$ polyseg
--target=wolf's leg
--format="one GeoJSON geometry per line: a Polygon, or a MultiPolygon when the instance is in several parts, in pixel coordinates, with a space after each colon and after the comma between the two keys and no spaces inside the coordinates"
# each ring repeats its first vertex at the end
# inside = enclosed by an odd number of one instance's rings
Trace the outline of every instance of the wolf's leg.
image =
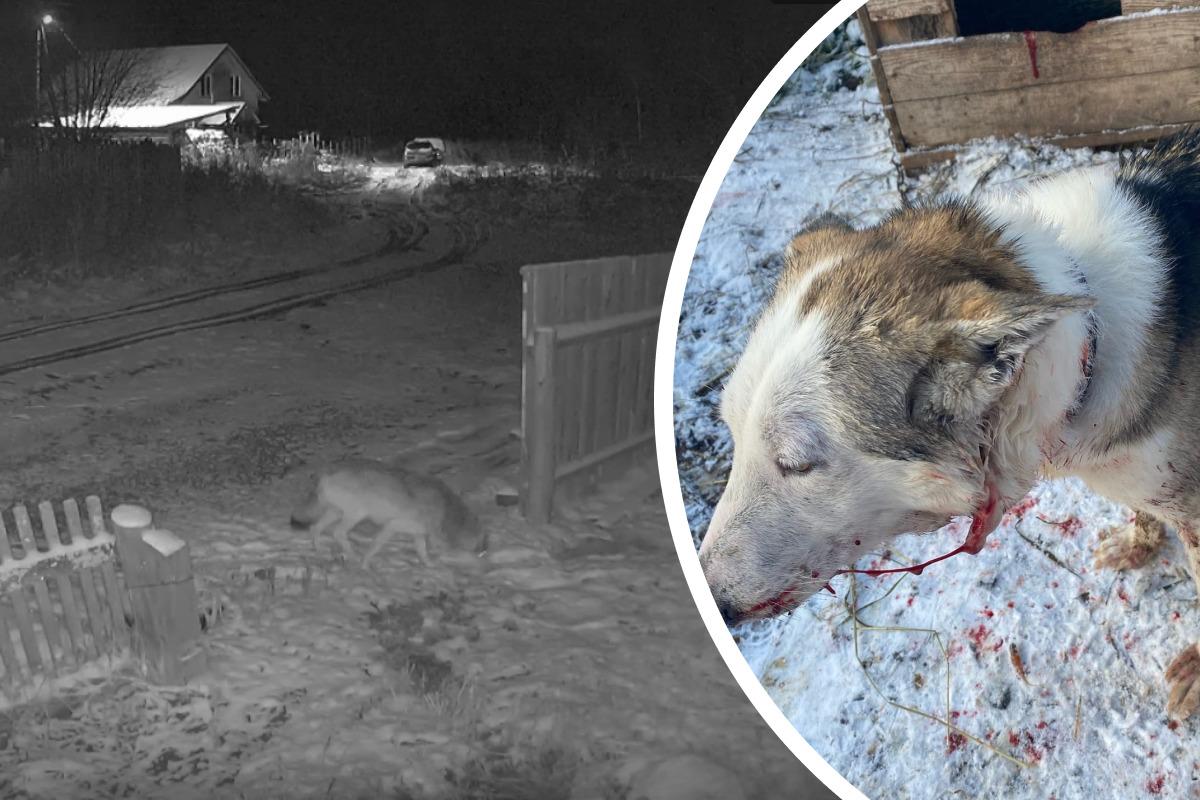
{"type": "MultiPolygon", "coordinates": [[[[1167,709],[1168,715],[1176,719],[1185,719],[1200,708],[1200,643],[1193,643],[1177,656],[1167,669],[1166,676],[1170,691],[1167,709]]],[[[1199,594],[1200,592],[1200,536],[1196,525],[1187,524],[1178,526],[1179,535],[1184,544],[1190,570],[1199,594]]]]}
{"type": "Polygon", "coordinates": [[[331,507],[326,510],[317,521],[312,524],[309,529],[314,549],[318,547],[318,541],[321,535],[327,531],[341,516],[340,512],[331,507]]]}
{"type": "Polygon", "coordinates": [[[333,529],[331,534],[341,547],[342,552],[345,557],[349,557],[352,552],[352,547],[348,535],[349,531],[351,530],[365,518],[362,516],[343,515],[341,519],[333,529]]]}
{"type": "Polygon", "coordinates": [[[1155,517],[1140,510],[1136,512],[1134,525],[1127,529],[1116,533],[1099,543],[1094,551],[1094,562],[1096,567],[1119,570],[1134,569],[1144,566],[1157,550],[1164,536],[1164,523],[1155,517]]]}
{"type": "Polygon", "coordinates": [[[396,533],[401,532],[403,526],[396,520],[391,520],[381,527],[362,559],[362,565],[364,569],[369,568],[370,562],[386,543],[392,539],[396,533]]]}

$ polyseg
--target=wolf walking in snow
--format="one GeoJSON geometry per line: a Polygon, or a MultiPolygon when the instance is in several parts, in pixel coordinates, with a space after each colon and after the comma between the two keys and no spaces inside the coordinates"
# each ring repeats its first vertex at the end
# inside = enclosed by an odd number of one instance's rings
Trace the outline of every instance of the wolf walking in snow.
{"type": "Polygon", "coordinates": [[[366,568],[384,545],[399,532],[414,537],[418,556],[425,565],[430,563],[428,548],[431,536],[442,547],[482,554],[487,549],[487,536],[477,516],[453,490],[439,479],[375,461],[362,459],[337,462],[318,471],[315,484],[308,496],[292,514],[291,523],[294,528],[308,530],[315,548],[322,533],[330,532],[346,556],[352,553],[348,533],[363,521],[369,521],[379,528],[362,559],[362,566],[366,568]]]}

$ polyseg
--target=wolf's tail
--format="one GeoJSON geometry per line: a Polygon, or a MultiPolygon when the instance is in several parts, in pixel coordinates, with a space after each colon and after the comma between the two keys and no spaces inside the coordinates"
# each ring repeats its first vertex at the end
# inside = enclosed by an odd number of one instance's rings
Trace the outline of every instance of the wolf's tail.
{"type": "Polygon", "coordinates": [[[292,513],[290,522],[293,529],[306,529],[320,518],[321,510],[321,503],[314,488],[302,503],[292,513]]]}

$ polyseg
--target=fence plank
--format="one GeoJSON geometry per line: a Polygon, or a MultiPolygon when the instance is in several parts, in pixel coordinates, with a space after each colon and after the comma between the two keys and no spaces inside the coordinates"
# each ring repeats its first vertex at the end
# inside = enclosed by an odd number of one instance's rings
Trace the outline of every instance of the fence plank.
{"type": "Polygon", "coordinates": [[[94,580],[94,567],[88,567],[76,571],[81,585],[87,616],[87,622],[97,649],[101,653],[105,653],[110,649],[105,624],[106,618],[97,593],[94,580]]]}
{"type": "Polygon", "coordinates": [[[128,644],[129,634],[129,625],[127,621],[130,617],[128,598],[119,583],[112,560],[106,560],[100,567],[101,574],[105,591],[105,602],[112,620],[114,643],[119,646],[124,646],[128,644]]]}
{"type": "Polygon", "coordinates": [[[528,440],[528,485],[526,516],[537,524],[549,521],[553,504],[555,474],[556,434],[555,409],[556,377],[554,373],[556,350],[556,335],[553,328],[538,328],[534,334],[533,368],[531,377],[533,400],[530,417],[531,427],[526,433],[528,440]]]}
{"type": "MultiPolygon", "coordinates": [[[[115,627],[110,626],[112,598],[105,597],[102,603],[97,586],[103,579],[99,569],[95,567],[89,567],[80,571],[80,580],[89,616],[89,623],[99,650],[103,651],[115,649],[116,641],[124,626],[123,622],[115,627]],[[93,608],[93,598],[96,604],[93,608]]],[[[84,530],[77,503],[71,498],[63,504],[65,517],[72,542],[82,542],[95,537],[97,532],[94,528],[91,537],[85,537],[84,530]]]]}
{"type": "Polygon", "coordinates": [[[1189,68],[1158,73],[1109,77],[1065,83],[1046,84],[993,92],[984,91],[950,97],[895,102],[895,111],[905,138],[911,146],[931,147],[964,142],[976,138],[1018,135],[1050,136],[1125,130],[1148,126],[1196,122],[1200,106],[1200,87],[1195,81],[1196,68],[1189,68]],[[1176,87],[1165,93],[1162,87],[1176,87]]]}
{"type": "Polygon", "coordinates": [[[1092,23],[1070,33],[1036,32],[1037,74],[1033,73],[1028,41],[1022,32],[995,33],[898,47],[881,47],[877,54],[894,102],[982,93],[1040,85],[1165,72],[1200,65],[1196,42],[1200,34],[1200,12],[1188,11],[1165,16],[1116,17],[1092,23]]]}
{"type": "Polygon", "coordinates": [[[60,664],[65,664],[67,655],[70,651],[69,643],[64,643],[62,637],[63,633],[57,622],[57,617],[53,603],[49,594],[45,577],[39,576],[31,581],[38,609],[43,631],[48,647],[51,674],[56,676],[60,664]]]}
{"type": "Polygon", "coordinates": [[[36,675],[42,668],[42,660],[27,601],[27,596],[22,585],[18,585],[8,592],[8,596],[13,612],[13,619],[19,632],[22,646],[31,675],[36,675]]]}
{"type": "Polygon", "coordinates": [[[15,561],[11,550],[8,530],[5,524],[2,514],[0,514],[0,564],[6,564],[15,561]]]}
{"type": "Polygon", "coordinates": [[[38,550],[32,524],[27,510],[24,505],[18,504],[12,510],[23,552],[22,558],[26,558],[36,553],[38,550]]]}
{"type": "Polygon", "coordinates": [[[0,603],[0,659],[5,669],[5,682],[10,685],[20,680],[22,674],[13,640],[12,631],[8,620],[12,617],[4,605],[0,603]]]}
{"type": "MultiPolygon", "coordinates": [[[[69,575],[65,573],[57,573],[56,579],[67,628],[73,642],[77,661],[82,664],[86,660],[97,658],[99,653],[98,642],[88,638],[84,633],[81,610],[83,599],[77,597],[75,589],[69,575]]],[[[63,505],[68,529],[72,542],[82,541],[86,539],[84,535],[78,507],[74,499],[68,499],[63,505]]],[[[90,497],[89,501],[94,500],[98,502],[98,498],[90,497]]]]}

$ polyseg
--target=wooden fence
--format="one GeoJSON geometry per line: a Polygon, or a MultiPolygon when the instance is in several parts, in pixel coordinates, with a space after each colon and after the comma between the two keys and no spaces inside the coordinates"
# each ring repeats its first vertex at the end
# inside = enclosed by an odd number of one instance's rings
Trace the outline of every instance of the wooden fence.
{"type": "Polygon", "coordinates": [[[610,471],[641,455],[653,441],[652,387],[658,323],[671,257],[667,253],[523,266],[522,493],[523,512],[531,521],[544,522],[551,518],[555,497],[588,491],[610,471]]]}
{"type": "Polygon", "coordinates": [[[170,532],[152,530],[148,511],[135,506],[118,506],[113,512],[114,533],[107,529],[100,499],[92,495],[85,499],[86,520],[76,500],[38,504],[36,522],[23,504],[0,516],[0,698],[16,703],[30,696],[46,678],[64,675],[106,657],[119,658],[132,653],[144,676],[161,683],[182,683],[206,668],[206,657],[199,641],[199,618],[187,546],[170,532]]]}
{"type": "Polygon", "coordinates": [[[184,211],[183,176],[179,150],[173,146],[92,139],[82,140],[44,138],[21,143],[8,149],[0,173],[0,258],[21,254],[41,258],[88,258],[97,254],[126,255],[132,245],[149,239],[184,211]]]}
{"type": "Polygon", "coordinates": [[[271,139],[271,144],[276,150],[305,145],[310,146],[317,151],[340,157],[352,157],[361,158],[369,154],[372,148],[372,139],[364,136],[352,137],[344,137],[332,139],[323,136],[317,132],[300,132],[295,138],[288,140],[271,139]]]}

